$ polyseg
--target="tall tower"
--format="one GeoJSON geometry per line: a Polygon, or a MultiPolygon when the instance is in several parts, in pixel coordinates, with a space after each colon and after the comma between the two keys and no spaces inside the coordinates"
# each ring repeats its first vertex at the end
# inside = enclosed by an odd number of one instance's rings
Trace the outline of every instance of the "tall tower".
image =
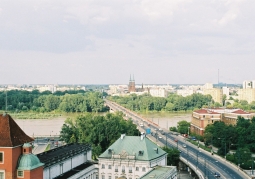
{"type": "Polygon", "coordinates": [[[133,79],[131,79],[131,74],[130,77],[128,88],[128,92],[136,92],[135,83],[134,76],[133,74],[133,79]]]}
{"type": "Polygon", "coordinates": [[[29,143],[33,141],[33,139],[26,135],[24,132],[11,117],[11,116],[5,113],[6,114],[0,114],[0,172],[0,178],[13,179],[20,179],[18,178],[27,179],[35,178],[42,179],[43,177],[43,164],[36,159],[37,157],[30,153],[32,149],[29,143]],[[32,168],[24,168],[24,165],[20,164],[25,164],[26,166],[32,168]]]}

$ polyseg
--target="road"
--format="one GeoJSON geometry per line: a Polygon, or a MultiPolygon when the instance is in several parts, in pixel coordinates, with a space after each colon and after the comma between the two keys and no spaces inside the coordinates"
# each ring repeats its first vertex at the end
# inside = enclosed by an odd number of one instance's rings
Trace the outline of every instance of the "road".
{"type": "Polygon", "coordinates": [[[249,176],[227,161],[216,155],[212,155],[208,152],[201,149],[188,142],[185,138],[179,135],[178,136],[171,133],[166,129],[162,129],[165,133],[164,136],[162,131],[157,124],[145,119],[133,112],[115,103],[108,100],[105,100],[107,106],[109,106],[112,110],[117,111],[122,111],[125,115],[126,118],[131,118],[135,124],[141,127],[144,131],[148,128],[150,128],[155,137],[161,142],[169,147],[176,147],[181,151],[180,155],[185,159],[199,170],[200,170],[202,174],[201,178],[215,179],[215,172],[220,173],[220,178],[227,179],[246,179],[250,178],[249,176]],[[184,143],[187,147],[182,147],[184,143]],[[174,141],[177,140],[177,142],[174,141]]]}

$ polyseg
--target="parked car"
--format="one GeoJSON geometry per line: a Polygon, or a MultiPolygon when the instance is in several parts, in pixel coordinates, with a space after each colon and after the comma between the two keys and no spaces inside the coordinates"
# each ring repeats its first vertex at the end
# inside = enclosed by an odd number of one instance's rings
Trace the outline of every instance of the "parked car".
{"type": "Polygon", "coordinates": [[[183,147],[186,148],[186,146],[187,145],[183,144],[183,147]]]}

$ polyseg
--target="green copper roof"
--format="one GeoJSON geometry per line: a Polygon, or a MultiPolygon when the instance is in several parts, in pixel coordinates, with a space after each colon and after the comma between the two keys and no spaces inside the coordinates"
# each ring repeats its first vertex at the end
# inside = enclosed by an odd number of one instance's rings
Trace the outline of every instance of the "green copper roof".
{"type": "MultiPolygon", "coordinates": [[[[112,158],[112,154],[114,155],[120,155],[120,158],[126,158],[126,156],[134,156],[135,154],[135,159],[138,160],[142,160],[149,161],[159,157],[166,154],[166,152],[164,151],[159,147],[151,141],[145,137],[146,138],[141,139],[141,137],[137,136],[126,136],[122,139],[120,138],[107,149],[104,153],[99,156],[99,158],[112,158]]],[[[116,157],[113,158],[117,158],[117,156],[116,157]]],[[[132,157],[129,158],[132,159],[132,157]]]]}
{"type": "Polygon", "coordinates": [[[36,156],[33,154],[23,154],[20,158],[18,164],[18,170],[32,170],[39,167],[43,166],[44,164],[40,162],[40,161],[37,156],[36,156]]]}
{"type": "Polygon", "coordinates": [[[146,174],[139,178],[142,179],[153,179],[151,178],[158,179],[162,179],[167,178],[169,177],[169,173],[175,174],[176,172],[176,167],[168,166],[157,166],[155,167],[150,171],[146,173],[146,174]]]}
{"type": "Polygon", "coordinates": [[[27,148],[31,147],[31,144],[29,143],[25,143],[23,146],[23,148],[27,148]]]}

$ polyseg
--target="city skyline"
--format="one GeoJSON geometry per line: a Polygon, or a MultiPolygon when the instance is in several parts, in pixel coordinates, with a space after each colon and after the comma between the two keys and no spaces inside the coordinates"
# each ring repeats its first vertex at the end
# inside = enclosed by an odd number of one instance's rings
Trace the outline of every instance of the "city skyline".
{"type": "Polygon", "coordinates": [[[230,84],[241,84],[245,80],[255,80],[255,75],[254,67],[255,37],[254,33],[255,25],[251,22],[255,14],[253,10],[255,2],[246,0],[204,1],[200,0],[192,1],[172,1],[164,0],[159,2],[150,0],[132,1],[70,1],[64,0],[60,2],[44,1],[38,1],[13,3],[6,1],[0,5],[0,63],[1,67],[0,72],[1,79],[0,84],[127,84],[130,74],[134,74],[136,84],[193,84],[218,83],[218,69],[219,73],[219,81],[230,84]]]}

